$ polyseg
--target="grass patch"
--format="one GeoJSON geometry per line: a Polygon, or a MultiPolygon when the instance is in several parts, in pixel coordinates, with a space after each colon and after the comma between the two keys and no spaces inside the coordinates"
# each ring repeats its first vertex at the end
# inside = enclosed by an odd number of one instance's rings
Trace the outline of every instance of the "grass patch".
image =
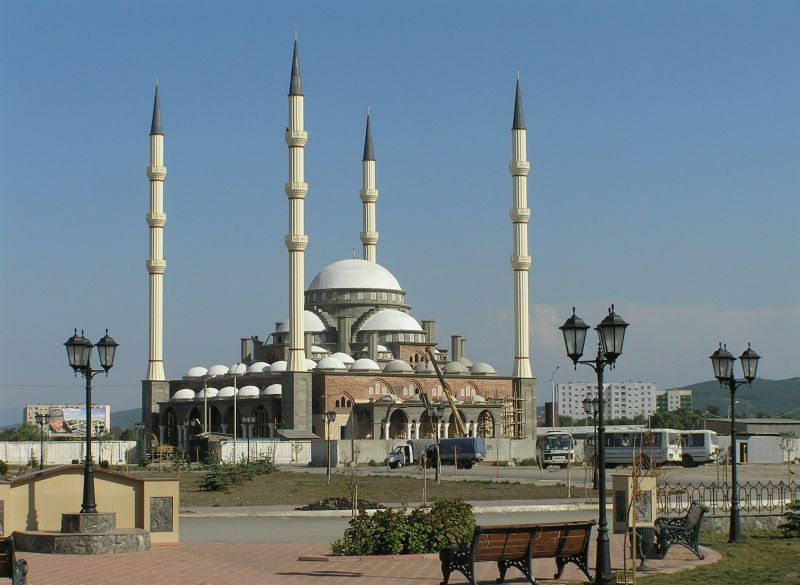
{"type": "Polygon", "coordinates": [[[693,570],[671,575],[655,575],[644,578],[641,582],[647,585],[739,585],[793,584],[800,584],[800,539],[783,538],[774,533],[767,533],[748,536],[741,544],[728,544],[726,536],[701,533],[699,542],[718,551],[724,556],[721,561],[712,565],[702,566],[693,570]]]}
{"type": "MultiPolygon", "coordinates": [[[[230,493],[205,491],[201,489],[201,471],[187,471],[180,474],[181,507],[212,506],[305,505],[331,497],[349,497],[344,477],[336,473],[331,480],[331,486],[326,486],[325,475],[299,472],[277,471],[269,475],[257,477],[230,488],[230,493]]],[[[433,501],[457,498],[468,500],[521,500],[567,498],[565,485],[540,486],[510,482],[472,481],[444,481],[438,486],[430,475],[427,482],[428,501],[433,501]]],[[[422,479],[407,477],[363,476],[359,479],[358,498],[382,503],[420,502],[422,497],[422,479]]],[[[175,475],[146,473],[151,477],[158,475],[175,475]]]]}

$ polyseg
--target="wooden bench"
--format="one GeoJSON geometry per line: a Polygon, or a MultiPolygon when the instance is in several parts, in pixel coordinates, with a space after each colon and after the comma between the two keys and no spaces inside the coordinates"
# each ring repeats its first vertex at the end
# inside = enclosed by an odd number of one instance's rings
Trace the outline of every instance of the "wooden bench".
{"type": "Polygon", "coordinates": [[[17,560],[15,556],[15,549],[13,536],[8,538],[0,538],[0,578],[10,578],[12,585],[25,585],[27,572],[27,564],[25,560],[17,560]]]}
{"type": "Polygon", "coordinates": [[[699,550],[698,537],[703,517],[709,508],[693,500],[686,515],[678,518],[660,517],[656,519],[655,526],[657,545],[660,558],[664,558],[670,547],[675,544],[683,546],[693,552],[701,560],[705,557],[699,550]]]}
{"type": "Polygon", "coordinates": [[[476,585],[475,574],[475,562],[492,561],[497,563],[499,574],[498,583],[503,583],[508,568],[516,567],[535,585],[532,567],[532,558],[555,558],[558,570],[555,575],[556,579],[560,578],[566,565],[571,562],[576,564],[591,580],[588,570],[588,548],[592,527],[596,521],[528,525],[476,526],[470,548],[446,548],[440,552],[441,567],[443,576],[442,585],[447,585],[452,571],[460,571],[472,585],[476,585]]]}

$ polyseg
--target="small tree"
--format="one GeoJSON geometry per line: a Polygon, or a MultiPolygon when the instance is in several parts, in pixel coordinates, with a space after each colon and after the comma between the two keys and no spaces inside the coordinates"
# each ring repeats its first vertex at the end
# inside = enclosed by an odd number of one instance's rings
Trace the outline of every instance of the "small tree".
{"type": "Polygon", "coordinates": [[[782,529],[784,537],[800,537],[800,500],[793,500],[788,506],[788,510],[784,515],[787,521],[777,526],[781,531],[782,529]]]}
{"type": "Polygon", "coordinates": [[[793,460],[792,455],[796,446],[797,435],[793,432],[784,432],[779,434],[780,440],[780,448],[785,452],[787,467],[787,487],[792,481],[792,474],[791,467],[793,460]]]}

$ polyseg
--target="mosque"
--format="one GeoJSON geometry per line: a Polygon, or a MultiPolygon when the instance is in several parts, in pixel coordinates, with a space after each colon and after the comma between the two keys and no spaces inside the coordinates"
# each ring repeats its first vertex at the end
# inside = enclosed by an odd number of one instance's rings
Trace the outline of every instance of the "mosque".
{"type": "Polygon", "coordinates": [[[511,259],[515,327],[513,375],[500,377],[491,365],[466,358],[464,338],[453,334],[449,349],[437,347],[435,321],[414,319],[403,288],[390,271],[376,262],[379,234],[376,228],[376,166],[369,113],[366,122],[360,197],[363,210],[363,259],[342,259],[323,268],[304,291],[304,257],[309,238],[304,232],[304,207],[308,186],[304,179],[304,151],[308,136],[304,128],[304,99],[297,42],[295,38],[289,90],[289,121],[284,135],[289,151],[289,177],[284,189],[288,199],[290,233],[284,238],[289,258],[289,319],[278,323],[263,341],[257,336],[241,339],[241,361],[231,366],[192,367],[181,379],[166,380],[163,363],[163,237],[166,221],[163,209],[163,189],[167,170],[164,164],[164,133],[156,84],[150,139],[150,212],[146,215],[150,233],[150,253],[147,263],[150,299],[148,372],[142,384],[142,421],[164,444],[183,445],[192,436],[205,432],[278,439],[406,439],[453,436],[457,424],[429,355],[435,356],[469,437],[529,439],[535,436],[536,393],[529,352],[528,273],[531,262],[527,247],[527,184],[526,135],[520,86],[517,78],[512,130],[512,207],[509,213],[512,223],[514,248],[511,259]],[[422,398],[446,407],[443,418],[431,421],[422,398]],[[334,421],[326,423],[325,414],[329,412],[334,421]]]}

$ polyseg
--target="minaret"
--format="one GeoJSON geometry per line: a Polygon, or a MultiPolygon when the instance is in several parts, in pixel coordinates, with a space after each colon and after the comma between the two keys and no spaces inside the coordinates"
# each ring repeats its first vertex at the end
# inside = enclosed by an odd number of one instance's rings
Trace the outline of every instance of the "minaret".
{"type": "Polygon", "coordinates": [[[363,246],[363,259],[375,263],[376,259],[376,245],[380,235],[376,230],[376,201],[378,197],[378,191],[375,185],[375,161],[372,141],[371,118],[368,110],[362,166],[362,188],[360,192],[360,196],[363,203],[363,230],[360,235],[363,246]]]}
{"type": "Polygon", "coordinates": [[[307,141],[307,134],[304,130],[304,99],[301,81],[297,37],[295,33],[294,47],[289,94],[289,124],[284,136],[289,150],[289,180],[285,186],[285,192],[289,200],[289,234],[284,238],[289,255],[289,306],[289,341],[287,370],[291,372],[307,372],[304,337],[304,252],[308,243],[308,239],[304,232],[304,200],[309,187],[304,180],[304,147],[307,141]]]}
{"type": "Polygon", "coordinates": [[[164,165],[163,146],[164,136],[160,108],[158,80],[156,80],[155,94],[150,135],[150,166],[146,167],[150,185],[150,211],[146,216],[150,234],[150,254],[146,264],[149,275],[149,353],[148,368],[146,380],[153,381],[160,381],[165,379],[162,354],[163,338],[163,275],[166,265],[163,250],[163,234],[166,216],[163,210],[163,185],[167,170],[164,165]]]}
{"type": "Polygon", "coordinates": [[[510,216],[513,226],[513,253],[511,257],[511,265],[514,272],[514,312],[515,334],[515,357],[513,371],[513,378],[533,378],[529,352],[529,342],[528,273],[531,263],[531,258],[528,254],[528,223],[530,216],[530,210],[527,206],[527,177],[530,167],[527,157],[526,132],[519,79],[517,75],[515,104],[512,131],[512,160],[509,166],[513,181],[513,200],[510,216]]]}

